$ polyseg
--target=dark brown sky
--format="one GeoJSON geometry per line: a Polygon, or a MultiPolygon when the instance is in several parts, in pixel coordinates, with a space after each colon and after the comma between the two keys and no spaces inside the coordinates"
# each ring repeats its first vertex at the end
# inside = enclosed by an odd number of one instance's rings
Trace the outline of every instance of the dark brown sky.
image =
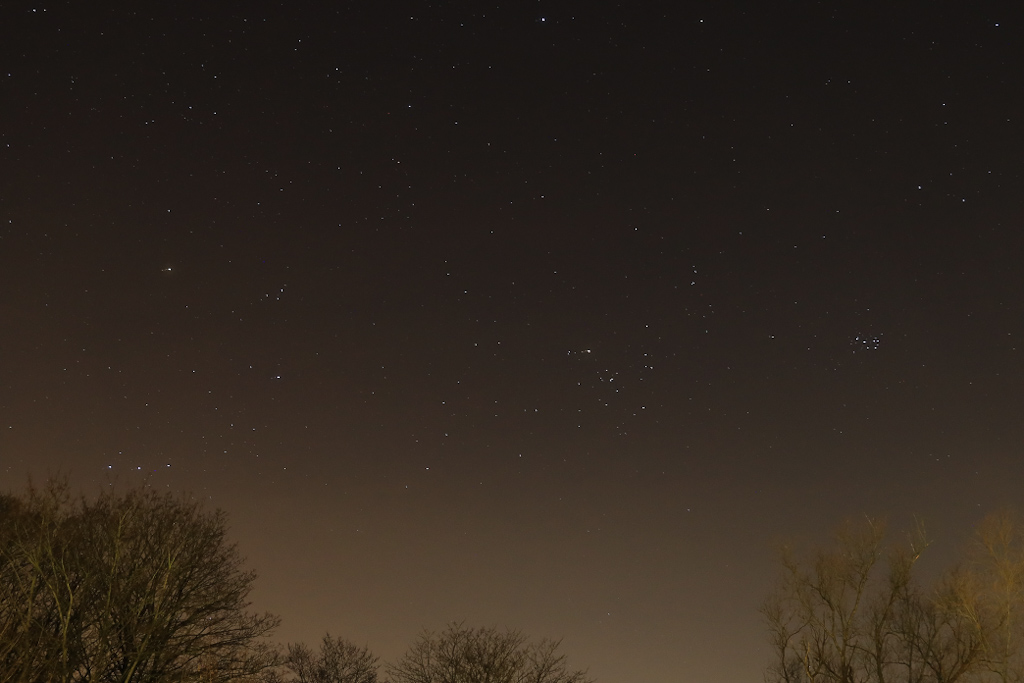
{"type": "Polygon", "coordinates": [[[759,679],[767,659],[757,607],[772,579],[772,545],[788,537],[815,538],[846,514],[923,515],[947,554],[986,510],[1020,500],[1024,337],[1023,32],[1002,3],[821,3],[299,2],[3,3],[0,23],[0,487],[60,469],[89,491],[113,478],[193,491],[229,512],[242,549],[260,574],[256,605],[282,614],[281,639],[315,641],[327,629],[394,659],[420,630],[459,620],[563,638],[566,653],[603,683],[740,683],[759,679]]]}

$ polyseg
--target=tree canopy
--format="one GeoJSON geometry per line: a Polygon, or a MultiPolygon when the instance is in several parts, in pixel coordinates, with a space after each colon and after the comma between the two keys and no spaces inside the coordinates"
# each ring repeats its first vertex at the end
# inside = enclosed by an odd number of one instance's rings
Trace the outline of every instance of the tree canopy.
{"type": "Polygon", "coordinates": [[[343,638],[333,637],[328,633],[323,637],[319,651],[315,652],[303,643],[289,644],[283,659],[283,663],[289,674],[283,679],[297,683],[377,683],[378,658],[371,653],[368,648],[357,646],[343,638]]]}
{"type": "Polygon", "coordinates": [[[1024,681],[1024,537],[1021,526],[1009,512],[998,512],[977,526],[975,539],[959,563],[927,585],[919,579],[918,561],[929,544],[921,531],[913,533],[902,543],[887,543],[885,524],[871,519],[845,525],[836,533],[832,544],[801,555],[784,549],[778,583],[761,609],[768,627],[773,656],[764,676],[768,683],[1017,683],[1024,681]]]}
{"type": "Polygon", "coordinates": [[[91,499],[73,496],[66,482],[50,481],[42,489],[30,485],[24,496],[0,496],[0,681],[13,683],[106,681],[122,683],[158,683],[183,680],[201,671],[204,681],[227,681],[257,674],[273,661],[273,653],[260,640],[278,626],[277,616],[250,614],[248,598],[256,574],[245,569],[235,546],[226,540],[225,513],[207,511],[195,500],[142,487],[121,492],[108,490],[91,499]]]}
{"type": "Polygon", "coordinates": [[[535,643],[529,641],[521,632],[513,630],[501,631],[494,628],[471,628],[453,622],[441,633],[425,631],[398,662],[387,667],[392,683],[591,683],[585,672],[568,668],[565,655],[558,653],[559,642],[545,639],[535,643]]]}

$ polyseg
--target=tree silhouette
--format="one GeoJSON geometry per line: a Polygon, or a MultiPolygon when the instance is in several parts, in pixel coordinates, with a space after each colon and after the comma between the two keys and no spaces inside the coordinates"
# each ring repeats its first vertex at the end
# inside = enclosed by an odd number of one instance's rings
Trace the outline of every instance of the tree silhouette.
{"type": "Polygon", "coordinates": [[[559,642],[548,640],[532,643],[518,631],[499,631],[493,628],[468,628],[461,624],[452,623],[441,633],[425,631],[397,663],[387,667],[393,683],[591,683],[584,671],[569,670],[564,654],[558,654],[559,642]]]}
{"type": "Polygon", "coordinates": [[[328,632],[323,638],[319,652],[314,652],[304,644],[289,644],[284,660],[285,667],[293,674],[295,683],[377,683],[377,674],[378,660],[365,646],[361,648],[341,638],[332,638],[328,632]]]}
{"type": "Polygon", "coordinates": [[[122,493],[105,491],[92,500],[72,497],[66,481],[51,481],[41,490],[30,485],[24,496],[0,498],[0,681],[12,683],[102,681],[129,683],[159,683],[177,681],[202,669],[203,680],[224,681],[256,674],[275,660],[272,652],[259,641],[279,624],[276,616],[249,614],[247,598],[256,575],[245,569],[235,546],[226,541],[226,515],[205,510],[196,501],[139,487],[122,493]]]}

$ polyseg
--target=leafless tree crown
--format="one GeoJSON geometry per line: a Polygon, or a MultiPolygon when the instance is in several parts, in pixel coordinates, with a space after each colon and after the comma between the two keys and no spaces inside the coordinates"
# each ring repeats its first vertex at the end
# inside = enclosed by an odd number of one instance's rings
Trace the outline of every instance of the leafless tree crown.
{"type": "Polygon", "coordinates": [[[585,672],[569,669],[564,655],[558,652],[559,642],[548,640],[531,643],[520,631],[502,631],[492,628],[468,628],[461,624],[451,624],[441,633],[426,631],[397,663],[386,667],[393,683],[591,683],[585,672]]]}
{"type": "Polygon", "coordinates": [[[843,526],[836,534],[832,545],[800,556],[785,548],[781,557],[782,570],[776,588],[762,606],[773,654],[765,675],[766,683],[1024,683],[1024,541],[1020,524],[1007,512],[991,515],[978,528],[975,541],[965,560],[929,587],[922,586],[917,577],[917,563],[928,544],[922,532],[913,533],[903,544],[887,544],[884,524],[873,519],[843,526]]]}
{"type": "Polygon", "coordinates": [[[143,488],[120,493],[106,492],[91,500],[72,496],[66,482],[50,481],[41,489],[30,486],[24,497],[0,496],[0,680],[4,683],[74,683],[90,681],[129,683],[167,683],[187,680],[228,681],[257,673],[274,659],[260,640],[278,624],[277,617],[247,612],[254,574],[246,570],[236,548],[226,540],[226,521],[223,513],[206,511],[195,501],[143,488]]]}

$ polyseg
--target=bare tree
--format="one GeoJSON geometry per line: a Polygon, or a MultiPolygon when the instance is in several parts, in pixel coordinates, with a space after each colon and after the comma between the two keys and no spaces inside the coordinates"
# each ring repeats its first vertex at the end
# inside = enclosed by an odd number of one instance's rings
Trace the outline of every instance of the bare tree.
{"type": "Polygon", "coordinates": [[[1001,510],[986,517],[977,528],[974,544],[970,551],[968,564],[957,586],[957,594],[961,611],[983,635],[983,663],[988,678],[1003,683],[1019,683],[1024,680],[1024,531],[1018,518],[1010,510],[1001,510]]]}
{"type": "Polygon", "coordinates": [[[386,667],[393,683],[591,683],[585,672],[569,669],[565,655],[558,653],[559,641],[546,640],[531,644],[520,631],[499,631],[493,628],[472,629],[453,622],[441,633],[425,631],[398,662],[386,667]]]}
{"type": "Polygon", "coordinates": [[[955,575],[928,592],[920,588],[913,572],[927,542],[919,531],[903,546],[887,547],[884,523],[869,519],[861,524],[847,524],[836,534],[833,547],[815,551],[805,558],[786,550],[782,557],[782,574],[777,587],[761,609],[769,628],[774,660],[764,675],[768,683],[955,683],[976,670],[982,648],[981,633],[963,611],[962,593],[955,575]]]}
{"type": "Polygon", "coordinates": [[[72,498],[65,482],[50,482],[42,491],[30,486],[26,496],[0,504],[0,568],[6,588],[0,596],[0,656],[6,664],[0,680],[12,683],[102,681],[125,683],[157,683],[179,681],[202,672],[201,680],[220,682],[255,674],[275,661],[275,655],[259,641],[279,623],[275,616],[249,614],[247,598],[256,576],[244,569],[236,547],[226,541],[226,518],[222,512],[207,512],[195,501],[142,488],[121,494],[108,491],[91,500],[72,498]]]}
{"type": "Polygon", "coordinates": [[[377,683],[378,658],[371,653],[367,647],[359,647],[341,638],[332,638],[328,632],[323,638],[319,652],[315,654],[306,644],[289,644],[284,659],[284,665],[293,674],[295,683],[377,683]]]}
{"type": "Polygon", "coordinates": [[[68,681],[80,670],[82,657],[83,607],[95,592],[89,590],[73,549],[81,524],[69,513],[70,499],[66,486],[51,482],[41,491],[31,486],[23,499],[5,495],[0,511],[0,581],[2,593],[0,600],[0,681],[68,681]]]}

